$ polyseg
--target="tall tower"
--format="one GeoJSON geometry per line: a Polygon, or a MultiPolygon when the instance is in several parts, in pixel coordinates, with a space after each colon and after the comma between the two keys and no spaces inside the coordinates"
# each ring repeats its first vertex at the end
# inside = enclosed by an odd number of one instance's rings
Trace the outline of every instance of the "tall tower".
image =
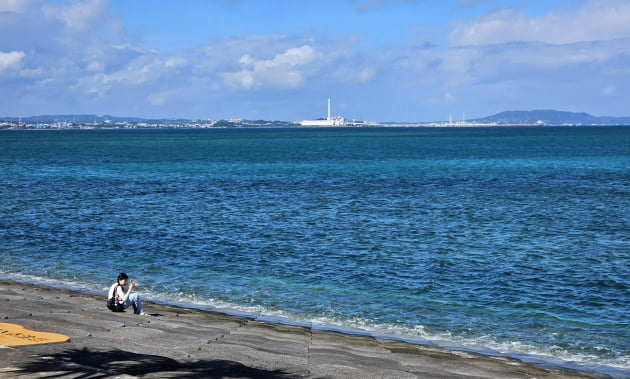
{"type": "Polygon", "coordinates": [[[328,98],[328,105],[327,120],[331,120],[331,105],[330,98],[328,98]]]}

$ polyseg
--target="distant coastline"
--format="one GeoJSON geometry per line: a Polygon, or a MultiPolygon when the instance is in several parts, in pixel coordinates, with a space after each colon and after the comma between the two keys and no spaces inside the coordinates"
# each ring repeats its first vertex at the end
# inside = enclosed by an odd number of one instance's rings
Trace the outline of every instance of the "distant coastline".
{"type": "MultiPolygon", "coordinates": [[[[134,117],[119,117],[107,115],[41,115],[25,117],[0,117],[0,130],[9,129],[32,129],[37,130],[56,129],[155,129],[169,128],[190,129],[213,128],[258,128],[291,127],[302,128],[323,126],[314,126],[304,125],[296,121],[251,120],[241,119],[224,119],[220,120],[200,119],[149,119],[134,117]]],[[[630,125],[630,117],[593,116],[587,113],[580,113],[550,110],[533,110],[531,111],[507,111],[478,119],[452,121],[388,122],[382,122],[355,120],[346,120],[343,125],[325,126],[333,128],[356,127],[525,127],[552,126],[625,126],[630,125]]]]}

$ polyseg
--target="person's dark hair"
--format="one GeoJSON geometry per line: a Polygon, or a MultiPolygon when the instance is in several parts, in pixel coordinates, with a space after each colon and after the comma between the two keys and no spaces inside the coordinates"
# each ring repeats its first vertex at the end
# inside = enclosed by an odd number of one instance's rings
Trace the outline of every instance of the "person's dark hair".
{"type": "Polygon", "coordinates": [[[117,281],[119,282],[124,279],[127,280],[128,280],[128,277],[126,273],[122,272],[118,275],[118,277],[117,281]]]}

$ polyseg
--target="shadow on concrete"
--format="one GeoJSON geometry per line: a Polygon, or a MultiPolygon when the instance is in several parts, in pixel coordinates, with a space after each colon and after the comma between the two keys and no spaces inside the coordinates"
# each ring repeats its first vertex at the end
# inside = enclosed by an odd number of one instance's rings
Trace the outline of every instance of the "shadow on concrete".
{"type": "Polygon", "coordinates": [[[226,360],[202,360],[190,362],[179,362],[171,358],[155,355],[139,354],[121,350],[99,351],[84,349],[67,350],[20,365],[14,373],[20,375],[36,373],[38,377],[49,378],[69,375],[78,377],[101,378],[123,375],[161,377],[186,378],[269,378],[288,379],[301,378],[302,376],[285,372],[281,370],[266,370],[249,367],[237,362],[226,360]]]}

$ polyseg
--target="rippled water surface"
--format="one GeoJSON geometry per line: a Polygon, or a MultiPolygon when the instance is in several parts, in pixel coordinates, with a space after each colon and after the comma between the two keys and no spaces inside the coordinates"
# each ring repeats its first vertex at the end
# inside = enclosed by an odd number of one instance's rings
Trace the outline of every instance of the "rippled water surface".
{"type": "Polygon", "coordinates": [[[0,131],[0,273],[96,290],[103,290],[122,269],[140,280],[143,294],[154,299],[195,304],[422,339],[448,346],[457,346],[603,367],[630,375],[630,127],[447,129],[414,128],[350,129],[103,130],[80,131],[0,131]]]}

